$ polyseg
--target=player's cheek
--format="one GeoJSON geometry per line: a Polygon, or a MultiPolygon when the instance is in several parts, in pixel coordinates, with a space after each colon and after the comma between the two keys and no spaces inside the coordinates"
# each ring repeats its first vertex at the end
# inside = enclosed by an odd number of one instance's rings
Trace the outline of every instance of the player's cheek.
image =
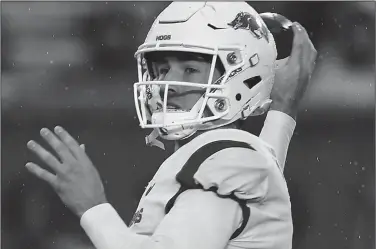
{"type": "Polygon", "coordinates": [[[196,91],[192,92],[194,93],[188,94],[191,96],[187,96],[190,98],[187,100],[188,104],[188,108],[186,109],[192,109],[193,107],[201,97],[203,93],[202,91],[197,91],[199,90],[195,89],[196,91]]]}

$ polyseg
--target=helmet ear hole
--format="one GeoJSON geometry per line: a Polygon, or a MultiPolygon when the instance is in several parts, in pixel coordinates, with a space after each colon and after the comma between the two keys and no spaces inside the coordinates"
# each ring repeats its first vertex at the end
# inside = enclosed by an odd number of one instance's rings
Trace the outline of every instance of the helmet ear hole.
{"type": "Polygon", "coordinates": [[[244,80],[244,84],[250,89],[251,89],[261,81],[261,77],[260,76],[257,76],[250,78],[246,80],[244,80]]]}

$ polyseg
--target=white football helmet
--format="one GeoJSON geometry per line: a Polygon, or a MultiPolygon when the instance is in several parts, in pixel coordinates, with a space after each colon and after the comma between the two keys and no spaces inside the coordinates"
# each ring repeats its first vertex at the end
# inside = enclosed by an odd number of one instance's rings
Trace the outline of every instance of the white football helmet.
{"type": "Polygon", "coordinates": [[[245,119],[251,115],[260,115],[267,110],[271,101],[269,97],[274,80],[275,65],[277,54],[274,38],[257,12],[245,2],[172,2],[155,20],[146,38],[145,43],[140,46],[135,54],[138,65],[138,74],[139,82],[134,84],[134,96],[137,115],[142,128],[155,128],[152,139],[160,135],[163,139],[172,140],[185,139],[193,134],[198,130],[214,129],[234,122],[239,119],[245,119]],[[206,83],[196,83],[172,81],[160,81],[153,79],[149,73],[145,54],[157,51],[175,51],[205,54],[212,56],[212,62],[210,75],[206,83]],[[191,110],[177,110],[168,108],[168,88],[174,85],[198,87],[202,88],[206,91],[191,110]],[[213,83],[213,75],[216,63],[218,59],[223,65],[225,72],[217,81],[213,83]],[[160,96],[160,86],[164,86],[164,96],[160,96]],[[204,115],[204,110],[209,110],[208,114],[204,115]],[[156,107],[163,106],[162,110],[156,107]]]}

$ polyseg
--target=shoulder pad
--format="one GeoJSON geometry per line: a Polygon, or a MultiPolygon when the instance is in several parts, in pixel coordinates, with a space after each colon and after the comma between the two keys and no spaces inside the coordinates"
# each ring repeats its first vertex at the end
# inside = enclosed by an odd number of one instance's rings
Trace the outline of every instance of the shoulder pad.
{"type": "Polygon", "coordinates": [[[221,196],[226,196],[235,195],[237,198],[245,200],[253,200],[262,199],[265,195],[267,191],[268,184],[267,184],[269,168],[274,160],[268,160],[264,154],[257,151],[247,143],[232,141],[215,141],[204,146],[197,150],[190,158],[179,173],[176,178],[179,183],[187,189],[198,188],[202,188],[206,190],[216,189],[217,194],[221,196]]]}

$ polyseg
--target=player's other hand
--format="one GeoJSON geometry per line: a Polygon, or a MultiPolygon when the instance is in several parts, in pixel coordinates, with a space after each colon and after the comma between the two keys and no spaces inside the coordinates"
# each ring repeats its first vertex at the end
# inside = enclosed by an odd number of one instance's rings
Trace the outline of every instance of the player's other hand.
{"type": "Polygon", "coordinates": [[[291,54],[286,64],[278,69],[275,76],[275,82],[271,94],[272,103],[270,109],[280,111],[285,113],[296,119],[297,112],[300,104],[311,78],[312,73],[314,69],[317,52],[312,43],[305,29],[298,23],[295,21],[292,25],[292,29],[294,34],[292,49],[291,54]]]}
{"type": "Polygon", "coordinates": [[[49,166],[53,173],[46,170],[34,163],[30,162],[26,164],[26,168],[32,173],[52,186],[52,187],[67,207],[71,209],[75,214],[81,217],[85,211],[99,204],[107,202],[103,185],[98,172],[85,152],[84,146],[80,146],[72,136],[62,128],[57,126],[53,132],[44,127],[40,133],[43,138],[53,149],[59,157],[58,159],[37,143],[32,140],[27,143],[28,148],[41,158],[41,160],[49,166]]]}

